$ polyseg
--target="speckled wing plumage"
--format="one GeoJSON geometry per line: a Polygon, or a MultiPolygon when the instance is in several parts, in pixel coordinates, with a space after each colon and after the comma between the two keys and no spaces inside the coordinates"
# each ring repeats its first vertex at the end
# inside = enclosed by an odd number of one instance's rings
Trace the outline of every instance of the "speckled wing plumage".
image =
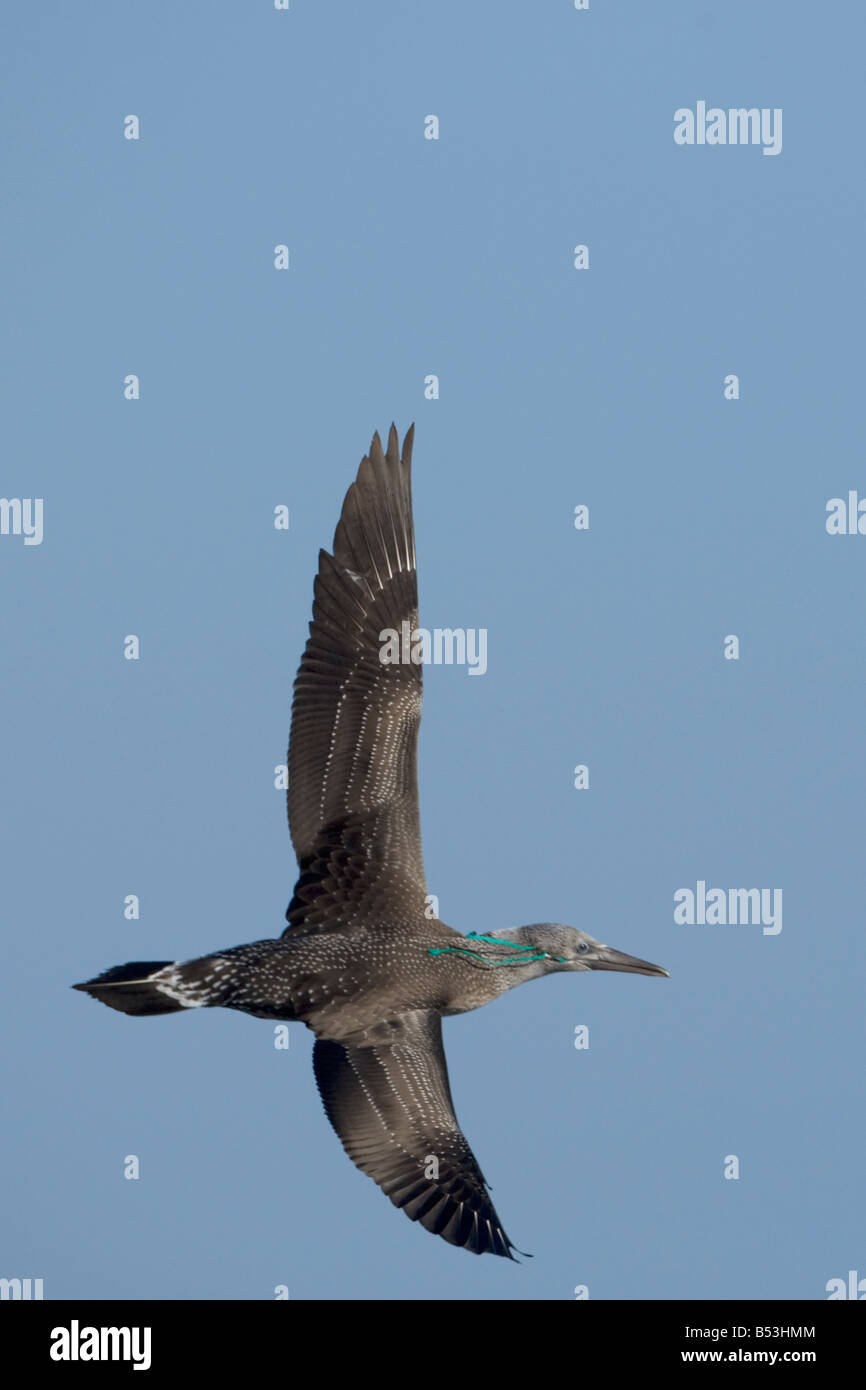
{"type": "Polygon", "coordinates": [[[396,905],[411,902],[421,916],[426,890],[420,834],[417,785],[417,739],[422,697],[421,666],[414,663],[382,664],[383,631],[401,632],[405,621],[413,631],[419,622],[410,480],[412,429],[406,435],[401,456],[397,431],[392,424],[385,453],[376,434],[346,495],[331,554],[321,550],[309,636],[294,686],[289,754],[288,817],[301,872],[287,913],[288,929],[331,927],[342,917],[344,925],[404,926],[396,905]]]}
{"type": "Polygon", "coordinates": [[[426,1011],[406,1014],[369,1033],[360,1047],[319,1039],[314,1048],[315,1075],[325,1110],[349,1157],[412,1219],[450,1243],[480,1254],[488,1252],[514,1259],[513,1246],[501,1226],[476,1159],[457,1123],[450,1091],[439,1015],[426,1011]]]}

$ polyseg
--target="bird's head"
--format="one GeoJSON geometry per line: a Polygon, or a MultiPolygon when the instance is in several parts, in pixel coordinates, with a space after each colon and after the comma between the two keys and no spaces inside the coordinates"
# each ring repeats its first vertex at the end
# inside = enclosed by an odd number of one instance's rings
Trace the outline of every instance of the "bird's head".
{"type": "Polygon", "coordinates": [[[493,933],[498,940],[511,942],[520,950],[531,948],[534,954],[545,959],[546,970],[606,970],[665,977],[669,974],[664,968],[637,957],[626,954],[599,942],[587,933],[566,925],[555,923],[541,923],[493,933]]]}

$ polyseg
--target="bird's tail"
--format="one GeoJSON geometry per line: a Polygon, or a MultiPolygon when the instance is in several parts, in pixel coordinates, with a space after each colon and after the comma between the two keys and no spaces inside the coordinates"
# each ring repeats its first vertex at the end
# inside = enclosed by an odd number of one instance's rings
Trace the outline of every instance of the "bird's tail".
{"type": "Polygon", "coordinates": [[[116,1010],[135,1016],[150,1016],[170,1013],[218,1002],[216,998],[211,998],[202,967],[207,959],[191,962],[133,962],[109,969],[91,980],[73,986],[116,1010]]]}

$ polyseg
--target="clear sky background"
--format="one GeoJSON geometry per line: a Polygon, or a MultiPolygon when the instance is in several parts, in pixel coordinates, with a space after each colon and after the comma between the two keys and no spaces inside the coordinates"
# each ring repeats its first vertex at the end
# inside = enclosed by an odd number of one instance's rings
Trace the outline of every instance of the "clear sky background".
{"type": "Polygon", "coordinates": [[[440,0],[438,4],[297,0],[282,14],[267,0],[18,4],[3,7],[3,496],[44,498],[44,543],[1,536],[3,673],[4,1199],[1,1276],[44,1278],[45,1297],[270,1299],[283,1283],[295,1299],[569,1299],[582,1283],[594,1298],[821,1298],[828,1279],[866,1270],[863,1212],[864,537],[826,534],[826,500],[866,487],[862,445],[863,352],[862,8],[775,0],[641,4],[440,0]],[[372,431],[416,422],[414,490],[423,624],[488,628],[489,672],[428,668],[420,750],[422,819],[429,884],[445,921],[466,932],[555,918],[668,967],[669,981],[605,973],[549,978],[444,1026],[456,1107],[511,1239],[536,1257],[522,1266],[453,1249],[407,1221],[345,1157],[315,1093],[307,1030],[293,1025],[289,1052],[275,1051],[271,1025],[223,1010],[136,1021],[100,1007],[68,986],[124,960],[182,958],[280,932],[295,870],[274,768],[285,760],[291,684],[306,634],[315,565],[372,431]],[[675,146],[673,112],[696,103],[783,108],[783,151],[675,146]],[[783,889],[783,931],[674,924],[673,893],[702,879],[710,886],[783,889]],[[123,399],[126,374],[140,375],[141,400],[123,399]],[[273,530],[277,504],[291,507],[291,530],[273,530]],[[590,790],[573,789],[575,764],[589,765],[590,790]],[[577,243],[590,246],[590,270],[572,268],[577,243]],[[122,659],[128,633],[142,642],[139,662],[122,659]],[[726,374],[739,374],[740,400],[723,399],[726,374]],[[276,244],[290,246],[290,270],[273,269],[276,244]],[[740,637],[740,661],[723,659],[726,635],[740,637]],[[128,893],[140,894],[140,920],[123,918],[128,893]],[[588,533],[572,526],[579,503],[591,507],[588,533]],[[127,114],[140,119],[140,141],[122,138],[127,114]],[[424,399],[426,375],[440,376],[440,399],[424,399]],[[724,1180],[725,1156],[739,1157],[740,1180],[724,1180]],[[123,1179],[128,1154],[139,1156],[140,1180],[123,1179]],[[440,117],[439,141],[423,138],[428,114],[440,117]],[[589,1025],[590,1050],[573,1047],[577,1025],[589,1025]]]}

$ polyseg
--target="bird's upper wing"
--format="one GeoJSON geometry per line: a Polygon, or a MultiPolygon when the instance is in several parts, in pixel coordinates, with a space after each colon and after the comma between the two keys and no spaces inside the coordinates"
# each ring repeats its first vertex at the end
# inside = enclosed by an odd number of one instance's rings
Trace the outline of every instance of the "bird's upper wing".
{"type": "Polygon", "coordinates": [[[301,872],[287,916],[290,925],[321,926],[349,903],[356,918],[376,914],[389,886],[397,885],[423,909],[426,886],[421,845],[417,785],[417,739],[422,697],[421,665],[414,662],[386,664],[380,659],[386,629],[402,636],[404,622],[413,632],[419,623],[410,477],[413,430],[406,434],[401,455],[396,429],[392,425],[385,454],[376,434],[347,493],[333,542],[333,554],[321,550],[309,636],[295,682],[289,752],[288,817],[301,872]]]}
{"type": "Polygon", "coordinates": [[[314,1049],[314,1070],[326,1113],[350,1158],[412,1219],[449,1242],[479,1254],[488,1252],[514,1259],[513,1246],[504,1231],[489,1196],[485,1180],[455,1116],[442,1040],[441,1017],[421,1010],[386,1022],[367,1034],[359,1046],[318,1039],[314,1049]]]}

